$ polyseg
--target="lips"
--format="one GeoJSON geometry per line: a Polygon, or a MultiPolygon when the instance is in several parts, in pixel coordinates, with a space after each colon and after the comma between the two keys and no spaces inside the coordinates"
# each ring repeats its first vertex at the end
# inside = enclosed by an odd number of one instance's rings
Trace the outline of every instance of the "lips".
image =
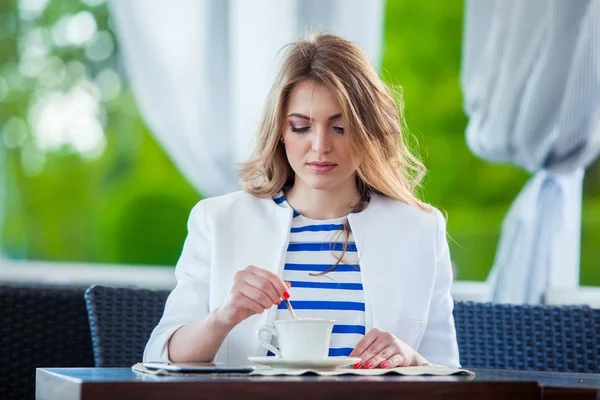
{"type": "Polygon", "coordinates": [[[337,165],[337,164],[329,162],[309,162],[307,165],[314,171],[319,173],[328,172],[334,169],[337,165]]]}

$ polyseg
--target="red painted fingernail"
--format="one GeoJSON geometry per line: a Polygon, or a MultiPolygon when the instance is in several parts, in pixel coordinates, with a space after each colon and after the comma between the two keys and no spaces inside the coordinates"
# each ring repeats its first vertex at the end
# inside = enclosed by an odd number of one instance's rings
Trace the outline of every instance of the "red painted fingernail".
{"type": "Polygon", "coordinates": [[[277,303],[274,304],[279,305],[281,304],[281,300],[278,300],[277,303]]]}
{"type": "Polygon", "coordinates": [[[352,366],[357,369],[358,367],[359,369],[362,364],[362,362],[358,362],[352,366]]]}
{"type": "Polygon", "coordinates": [[[388,367],[388,363],[387,362],[383,362],[382,364],[381,362],[381,368],[386,368],[388,367]]]}
{"type": "Polygon", "coordinates": [[[289,299],[290,297],[290,293],[289,295],[288,291],[285,291],[283,294],[283,298],[285,299],[289,299]]]}
{"type": "Polygon", "coordinates": [[[367,368],[371,368],[373,366],[372,362],[367,362],[366,364],[365,362],[365,367],[367,368]]]}

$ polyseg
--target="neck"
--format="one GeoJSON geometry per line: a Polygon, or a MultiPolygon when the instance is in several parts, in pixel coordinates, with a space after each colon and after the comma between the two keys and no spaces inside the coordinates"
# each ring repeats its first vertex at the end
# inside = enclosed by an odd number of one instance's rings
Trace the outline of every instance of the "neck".
{"type": "Polygon", "coordinates": [[[353,179],[349,180],[351,184],[344,185],[340,185],[332,189],[316,189],[308,187],[304,183],[297,179],[292,188],[286,192],[286,199],[291,206],[302,215],[309,218],[320,220],[340,218],[349,214],[356,206],[360,200],[360,195],[353,179]]]}

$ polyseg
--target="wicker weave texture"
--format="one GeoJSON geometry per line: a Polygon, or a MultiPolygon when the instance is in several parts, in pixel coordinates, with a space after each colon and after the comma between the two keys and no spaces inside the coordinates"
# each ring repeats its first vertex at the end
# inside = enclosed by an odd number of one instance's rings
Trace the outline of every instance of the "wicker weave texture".
{"type": "Polygon", "coordinates": [[[163,313],[165,303],[169,292],[132,288],[122,288],[99,286],[92,286],[86,291],[85,295],[92,338],[95,367],[129,367],[142,359],[143,351],[152,331],[159,321],[163,313]]]}
{"type": "Polygon", "coordinates": [[[40,367],[93,367],[93,358],[90,333],[84,299],[84,288],[52,286],[41,286],[1,285],[0,290],[0,399],[35,399],[35,368],[40,367]]]}
{"type": "MultiPolygon", "coordinates": [[[[456,302],[454,310],[461,364],[467,368],[495,368],[517,370],[535,370],[573,372],[600,372],[599,350],[600,346],[600,311],[586,306],[511,305],[468,302],[456,302]]],[[[140,361],[148,338],[162,315],[168,292],[139,289],[95,286],[88,289],[85,296],[87,304],[94,352],[95,366],[100,367],[126,367],[140,361]]]]}
{"type": "Polygon", "coordinates": [[[461,364],[467,368],[495,368],[517,370],[535,370],[569,372],[600,372],[599,348],[600,344],[600,310],[585,306],[515,305],[467,302],[456,302],[454,310],[461,364]]]}

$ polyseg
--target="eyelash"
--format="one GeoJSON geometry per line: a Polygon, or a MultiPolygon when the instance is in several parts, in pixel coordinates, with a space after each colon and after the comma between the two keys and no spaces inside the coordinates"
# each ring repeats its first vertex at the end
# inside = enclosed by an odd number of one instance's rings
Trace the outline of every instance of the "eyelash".
{"type": "MultiPolygon", "coordinates": [[[[305,127],[297,128],[293,126],[291,126],[291,128],[292,132],[299,133],[299,134],[304,133],[306,133],[310,127],[305,127]]],[[[332,129],[336,130],[336,132],[342,135],[344,134],[344,128],[340,127],[335,127],[332,129]]]]}
{"type": "Polygon", "coordinates": [[[295,128],[297,127],[291,126],[291,128],[292,132],[299,133],[304,133],[308,131],[309,127],[295,128]]]}

